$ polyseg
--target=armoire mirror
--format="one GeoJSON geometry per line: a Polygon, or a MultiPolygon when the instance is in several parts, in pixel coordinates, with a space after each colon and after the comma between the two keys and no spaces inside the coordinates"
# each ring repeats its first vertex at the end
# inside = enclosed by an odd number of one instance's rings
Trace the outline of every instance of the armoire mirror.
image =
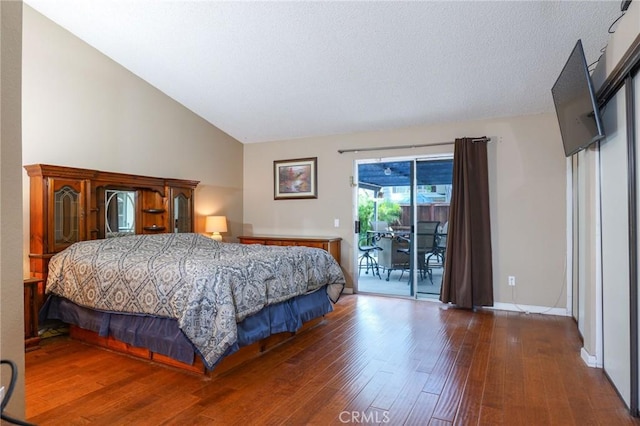
{"type": "Polygon", "coordinates": [[[135,218],[136,196],[136,191],[121,190],[105,189],[105,237],[115,237],[135,234],[135,218]]]}
{"type": "Polygon", "coordinates": [[[174,232],[179,233],[187,232],[191,232],[191,204],[189,199],[183,194],[179,193],[173,198],[174,206],[173,210],[174,214],[174,232]]]}

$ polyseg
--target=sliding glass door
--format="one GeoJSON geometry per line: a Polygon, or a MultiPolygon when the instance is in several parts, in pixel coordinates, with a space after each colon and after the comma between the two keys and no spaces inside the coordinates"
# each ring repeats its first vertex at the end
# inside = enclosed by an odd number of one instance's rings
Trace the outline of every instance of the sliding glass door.
{"type": "Polygon", "coordinates": [[[410,160],[396,160],[391,159],[358,163],[358,212],[359,232],[357,236],[358,242],[358,263],[357,267],[358,291],[363,292],[409,297],[414,295],[412,281],[412,272],[411,233],[413,221],[413,186],[414,162],[410,160]]]}
{"type": "Polygon", "coordinates": [[[357,262],[355,274],[357,278],[356,290],[362,292],[418,298],[435,298],[439,296],[445,256],[448,209],[451,194],[452,156],[439,156],[430,158],[384,159],[357,162],[358,189],[357,193],[358,229],[356,237],[359,242],[357,249],[357,262]]]}
{"type": "Polygon", "coordinates": [[[452,156],[416,160],[416,195],[415,234],[418,258],[417,265],[421,270],[415,285],[415,292],[418,298],[439,298],[446,255],[446,250],[449,208],[451,198],[453,161],[452,156]]]}

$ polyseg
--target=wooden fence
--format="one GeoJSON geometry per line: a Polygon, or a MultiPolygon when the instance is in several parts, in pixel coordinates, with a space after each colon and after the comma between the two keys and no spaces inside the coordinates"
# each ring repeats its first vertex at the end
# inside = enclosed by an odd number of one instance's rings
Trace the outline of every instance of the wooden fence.
{"type": "MultiPolygon", "coordinates": [[[[449,203],[434,203],[432,204],[422,204],[417,206],[417,221],[438,221],[442,224],[448,222],[449,212],[449,203]]],[[[411,223],[411,206],[407,205],[401,205],[400,226],[409,226],[411,223]]]]}

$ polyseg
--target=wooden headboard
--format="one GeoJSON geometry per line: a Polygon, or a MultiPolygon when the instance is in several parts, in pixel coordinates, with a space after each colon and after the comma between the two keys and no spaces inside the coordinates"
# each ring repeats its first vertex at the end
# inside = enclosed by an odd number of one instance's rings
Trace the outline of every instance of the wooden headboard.
{"type": "Polygon", "coordinates": [[[55,254],[77,241],[97,239],[119,234],[118,232],[107,233],[107,223],[118,221],[118,207],[113,205],[107,206],[106,195],[117,195],[120,190],[132,201],[129,210],[131,227],[126,232],[140,234],[174,232],[194,232],[194,191],[199,181],[135,175],[41,164],[24,166],[30,178],[30,276],[46,279],[49,259],[55,254]]]}

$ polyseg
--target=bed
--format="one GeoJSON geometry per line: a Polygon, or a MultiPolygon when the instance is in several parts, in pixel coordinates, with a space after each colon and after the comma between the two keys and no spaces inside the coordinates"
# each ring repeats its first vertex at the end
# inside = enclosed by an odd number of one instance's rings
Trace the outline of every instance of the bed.
{"type": "Polygon", "coordinates": [[[40,313],[41,321],[56,319],[136,347],[142,347],[187,364],[193,362],[194,353],[200,358],[207,370],[212,370],[221,360],[240,349],[276,333],[297,331],[307,322],[329,313],[341,294],[345,284],[343,272],[334,258],[322,249],[297,246],[271,246],[222,243],[196,233],[169,233],[153,235],[137,235],[77,242],[50,258],[46,290],[47,300],[40,313]]]}

